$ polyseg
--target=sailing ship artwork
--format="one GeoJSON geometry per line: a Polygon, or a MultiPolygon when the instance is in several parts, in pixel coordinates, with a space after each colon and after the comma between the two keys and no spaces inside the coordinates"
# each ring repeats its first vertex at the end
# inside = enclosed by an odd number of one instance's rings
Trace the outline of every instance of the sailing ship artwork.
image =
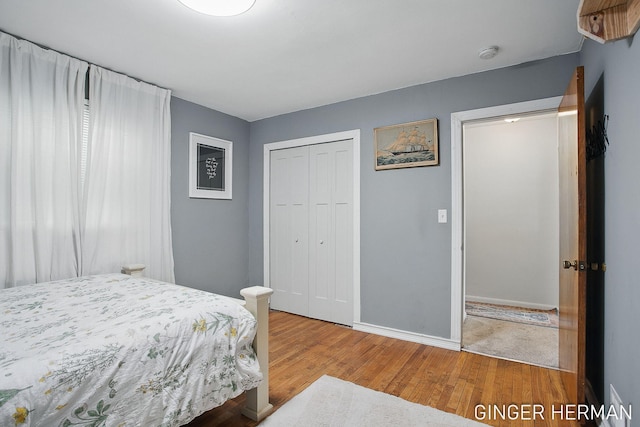
{"type": "Polygon", "coordinates": [[[438,142],[437,119],[426,120],[390,126],[375,128],[374,135],[376,155],[375,160],[375,169],[380,170],[413,167],[438,165],[438,142]]]}

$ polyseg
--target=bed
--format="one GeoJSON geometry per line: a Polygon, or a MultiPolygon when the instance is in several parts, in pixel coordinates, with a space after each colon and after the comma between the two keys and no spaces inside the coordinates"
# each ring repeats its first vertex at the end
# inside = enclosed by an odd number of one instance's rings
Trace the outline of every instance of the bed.
{"type": "Polygon", "coordinates": [[[23,286],[0,290],[0,426],[179,426],[247,390],[247,406],[242,413],[256,420],[264,418],[272,410],[268,400],[268,297],[272,291],[259,286],[241,290],[245,301],[145,278],[137,274],[108,274],[23,286]]]}

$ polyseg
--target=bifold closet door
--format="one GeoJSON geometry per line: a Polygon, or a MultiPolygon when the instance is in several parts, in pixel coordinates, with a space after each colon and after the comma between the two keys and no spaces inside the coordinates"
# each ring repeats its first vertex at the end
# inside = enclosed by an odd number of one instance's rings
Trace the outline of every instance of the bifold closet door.
{"type": "Polygon", "coordinates": [[[270,161],[270,192],[269,257],[270,285],[274,290],[271,300],[272,308],[314,318],[352,326],[353,319],[353,140],[347,140],[272,151],[270,161]]]}
{"type": "Polygon", "coordinates": [[[353,321],[353,182],[352,140],[310,146],[309,159],[310,190],[309,195],[309,317],[325,320],[341,324],[352,325],[353,321]]]}
{"type": "Polygon", "coordinates": [[[308,202],[309,198],[309,147],[300,147],[271,151],[270,169],[270,283],[274,293],[271,298],[271,308],[307,316],[309,296],[308,290],[309,260],[308,246],[309,222],[308,202]]]}

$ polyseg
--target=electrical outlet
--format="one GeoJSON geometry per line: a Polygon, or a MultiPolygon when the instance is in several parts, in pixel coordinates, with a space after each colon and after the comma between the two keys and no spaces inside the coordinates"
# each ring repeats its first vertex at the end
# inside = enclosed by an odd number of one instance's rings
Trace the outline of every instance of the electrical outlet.
{"type": "Polygon", "coordinates": [[[610,403],[613,408],[615,408],[615,412],[620,416],[616,417],[612,417],[608,418],[608,422],[610,427],[628,427],[628,420],[622,413],[621,409],[623,405],[622,399],[619,396],[613,385],[614,384],[610,384],[610,403]]]}

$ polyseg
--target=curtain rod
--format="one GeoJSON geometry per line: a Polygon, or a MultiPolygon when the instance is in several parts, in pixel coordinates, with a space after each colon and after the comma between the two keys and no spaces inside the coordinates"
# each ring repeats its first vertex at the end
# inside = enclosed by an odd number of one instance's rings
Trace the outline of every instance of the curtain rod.
{"type": "Polygon", "coordinates": [[[165,90],[171,90],[164,87],[129,75],[101,65],[93,63],[84,59],[60,51],[49,47],[40,43],[37,43],[14,34],[6,31],[0,27],[0,32],[15,38],[26,42],[31,43],[45,50],[48,50],[80,61],[85,62],[91,66],[99,67],[115,73],[121,74],[139,82],[149,84],[165,90]]]}

